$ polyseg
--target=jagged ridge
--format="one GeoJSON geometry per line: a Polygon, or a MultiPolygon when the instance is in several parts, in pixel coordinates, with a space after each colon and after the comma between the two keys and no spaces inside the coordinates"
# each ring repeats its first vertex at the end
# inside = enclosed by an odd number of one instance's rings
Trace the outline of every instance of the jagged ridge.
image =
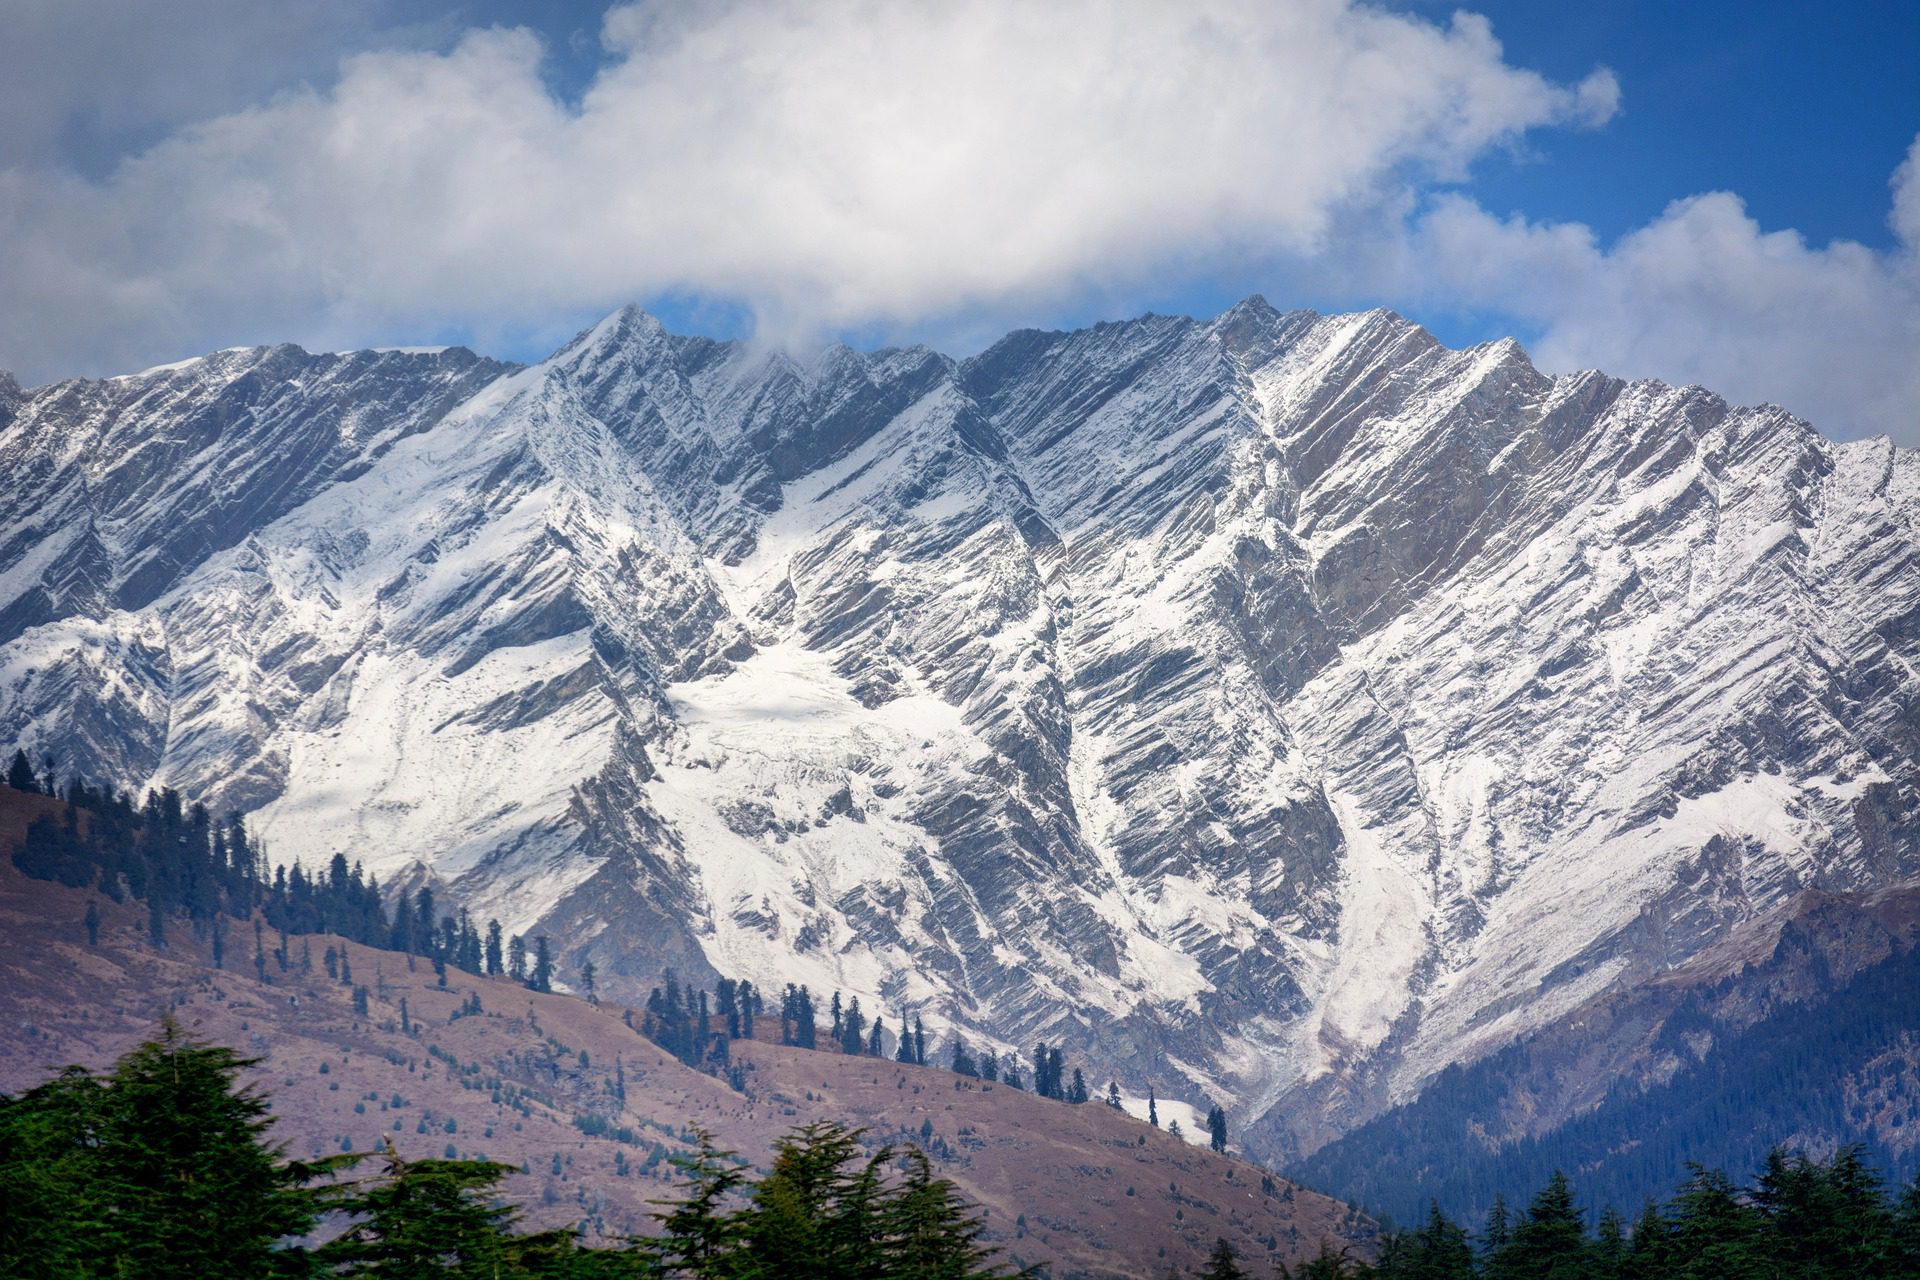
{"type": "Polygon", "coordinates": [[[0,402],[0,602],[0,726],[94,776],[159,780],[251,810],[276,858],[361,857],[385,879],[431,874],[481,913],[559,937],[617,984],[649,981],[661,963],[845,990],[1013,1044],[1065,1037],[1136,1091],[1221,1099],[1276,1157],[1299,1153],[1597,994],[1656,975],[1801,888],[1868,889],[1914,872],[1915,464],[1882,440],[1836,445],[1776,408],[1733,408],[1703,390],[1536,371],[1512,342],[1453,352],[1391,312],[1325,317],[1247,302],[1208,322],[1156,316],[1069,333],[1018,332],[966,362],[921,349],[793,357],[668,333],[642,312],[619,311],[531,370],[456,353],[319,357],[289,347],[225,353],[128,379],[40,388],[0,402]]]}

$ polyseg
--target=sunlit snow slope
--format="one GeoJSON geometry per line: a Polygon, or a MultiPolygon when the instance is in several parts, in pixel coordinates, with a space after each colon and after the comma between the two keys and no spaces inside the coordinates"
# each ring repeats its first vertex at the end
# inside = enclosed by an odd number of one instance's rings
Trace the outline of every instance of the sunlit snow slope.
{"type": "Polygon", "coordinates": [[[227,352],[129,378],[0,391],[0,728],[86,774],[180,788],[251,812],[276,861],[349,854],[390,884],[430,876],[477,914],[560,942],[565,976],[590,954],[607,982],[644,990],[663,965],[834,989],[1011,1047],[1059,1037],[1130,1092],[1227,1103],[1255,1146],[1290,1155],[1413,1093],[1444,1064],[1498,1047],[1597,993],[1660,973],[1802,886],[1865,888],[1917,873],[1915,675],[1920,636],[1915,460],[1879,440],[1837,446],[1776,408],[1733,409],[1704,390],[1537,372],[1511,342],[1452,352],[1394,314],[1279,314],[1256,298],[1209,322],[1153,317],[1071,333],[1018,332],[964,363],[922,349],[791,357],[669,333],[639,311],[616,313],[537,367],[518,371],[457,351],[314,356],[288,347],[227,352]]]}

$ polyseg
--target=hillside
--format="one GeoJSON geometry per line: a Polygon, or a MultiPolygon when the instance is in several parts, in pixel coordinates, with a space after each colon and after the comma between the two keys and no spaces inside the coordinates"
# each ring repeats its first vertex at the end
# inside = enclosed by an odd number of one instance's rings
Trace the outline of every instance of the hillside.
{"type": "MultiPolygon", "coordinates": [[[[389,1139],[405,1157],[457,1154],[522,1164],[507,1190],[543,1226],[586,1220],[597,1234],[645,1231],[650,1201],[672,1195],[671,1155],[684,1150],[695,1126],[757,1164],[784,1130],[816,1118],[866,1126],[870,1142],[923,1141],[937,1168],[988,1211],[989,1237],[1013,1259],[1047,1264],[1054,1275],[1162,1276],[1169,1262],[1195,1267],[1219,1235],[1247,1257],[1299,1261],[1327,1239],[1369,1242],[1372,1226],[1329,1197],[1266,1178],[1259,1168],[1183,1142],[1100,1104],[1075,1106],[921,1067],[740,1039],[732,1045],[744,1090],[683,1065],[626,1025],[625,1010],[450,969],[442,990],[427,960],[318,935],[290,938],[288,970],[267,959],[267,982],[257,980],[251,931],[229,920],[224,969],[211,968],[209,944],[175,921],[165,950],[150,947],[145,909],[24,877],[3,856],[0,863],[0,1089],[19,1090],[69,1062],[99,1067],[147,1035],[168,1012],[196,1034],[262,1058],[253,1081],[272,1095],[279,1136],[299,1155],[370,1149],[389,1139]],[[89,946],[83,919],[90,900],[102,911],[98,946],[89,946]],[[344,954],[352,981],[327,978],[325,953],[344,954]],[[368,1016],[355,1014],[353,986],[370,988],[368,1016]],[[460,1014],[477,997],[483,1013],[460,1014]]],[[[0,788],[0,842],[9,852],[33,817],[62,810],[57,801],[0,788]]],[[[776,1019],[762,1015],[757,1034],[777,1038],[776,1019]]]]}
{"type": "Polygon", "coordinates": [[[1516,1205],[1558,1168],[1571,1176],[1589,1204],[1631,1208],[1664,1193],[1689,1162],[1748,1173],[1775,1144],[1822,1157],[1856,1143],[1877,1168],[1904,1183],[1920,1166],[1920,884],[1868,894],[1803,893],[1692,960],[1642,987],[1596,998],[1532,1036],[1470,1066],[1449,1068],[1416,1100],[1381,1115],[1288,1169],[1316,1185],[1336,1185],[1362,1205],[1404,1223],[1417,1219],[1431,1196],[1471,1220],[1501,1194],[1516,1205]]]}

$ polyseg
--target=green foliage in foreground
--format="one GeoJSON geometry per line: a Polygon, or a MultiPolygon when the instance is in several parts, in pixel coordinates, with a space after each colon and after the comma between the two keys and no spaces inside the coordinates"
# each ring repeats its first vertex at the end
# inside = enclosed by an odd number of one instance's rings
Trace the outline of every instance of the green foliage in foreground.
{"type": "Polygon", "coordinates": [[[497,1185],[511,1167],[486,1161],[402,1160],[389,1148],[373,1178],[349,1178],[365,1154],[299,1163],[267,1141],[267,1103],[235,1080],[254,1060],[190,1039],[169,1022],[158,1037],[128,1054],[104,1077],[75,1068],[18,1097],[0,1096],[0,1274],[15,1280],[207,1280],[260,1277],[389,1277],[407,1280],[600,1280],[612,1277],[821,1277],[833,1280],[956,1280],[1003,1275],[979,1240],[983,1226],[952,1184],[934,1176],[920,1151],[885,1148],[866,1156],[856,1133],[834,1124],[806,1125],[780,1142],[771,1172],[757,1181],[702,1135],[699,1153],[683,1163],[685,1197],[660,1208],[661,1235],[614,1249],[587,1249],[570,1232],[518,1233],[514,1211],[497,1202],[497,1185]]]}
{"type": "Polygon", "coordinates": [[[1423,1226],[1387,1236],[1378,1261],[1369,1265],[1328,1249],[1312,1264],[1294,1272],[1294,1280],[1640,1280],[1890,1280],[1920,1276],[1920,1181],[1892,1197],[1856,1148],[1845,1148],[1824,1162],[1776,1151],[1769,1155],[1751,1187],[1736,1186],[1725,1173],[1697,1166],[1664,1207],[1649,1202],[1631,1229],[1611,1210],[1601,1216],[1597,1230],[1589,1230],[1567,1178],[1556,1172],[1523,1214],[1510,1215],[1498,1201],[1477,1237],[1432,1205],[1423,1226]]]}

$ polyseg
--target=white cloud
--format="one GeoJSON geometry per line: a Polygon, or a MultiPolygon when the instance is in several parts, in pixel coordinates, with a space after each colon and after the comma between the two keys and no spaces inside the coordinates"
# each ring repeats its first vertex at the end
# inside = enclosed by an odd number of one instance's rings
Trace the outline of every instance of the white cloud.
{"type": "Polygon", "coordinates": [[[541,84],[539,43],[525,31],[473,31],[447,53],[389,52],[354,57],[326,91],[303,89],[178,132],[97,183],[41,166],[0,170],[0,359],[29,377],[129,367],[227,342],[286,337],[325,345],[541,322],[668,290],[739,299],[773,327],[885,326],[1019,308],[1279,249],[1308,255],[1340,234],[1336,219],[1424,179],[1460,177],[1474,158],[1542,124],[1595,125],[1614,111],[1619,89],[1604,70],[1570,88],[1508,65],[1485,20],[1462,13],[1447,28],[1341,0],[1218,0],[1189,4],[995,0],[920,5],[858,0],[741,0],[716,6],[673,1],[613,10],[604,24],[610,62],[573,111],[541,84]]]}
{"type": "Polygon", "coordinates": [[[1730,192],[1704,194],[1674,203],[1659,218],[1604,248],[1586,226],[1496,219],[1465,198],[1445,198],[1419,220],[1399,253],[1400,285],[1411,293],[1496,308],[1544,327],[1533,355],[1546,368],[1600,367],[1613,373],[1701,383],[1734,400],[1778,402],[1836,435],[1884,432],[1905,443],[1920,443],[1920,137],[1892,180],[1895,248],[1880,252],[1847,240],[1814,247],[1795,231],[1765,231],[1730,192]]]}
{"type": "Polygon", "coordinates": [[[289,81],[332,74],[342,50],[369,38],[394,35],[376,28],[386,0],[329,0],[323,4],[266,4],[247,0],[6,0],[0,32],[0,166],[46,163],[64,154],[99,163],[123,143],[150,143],[172,126],[246,106],[289,81]]]}

